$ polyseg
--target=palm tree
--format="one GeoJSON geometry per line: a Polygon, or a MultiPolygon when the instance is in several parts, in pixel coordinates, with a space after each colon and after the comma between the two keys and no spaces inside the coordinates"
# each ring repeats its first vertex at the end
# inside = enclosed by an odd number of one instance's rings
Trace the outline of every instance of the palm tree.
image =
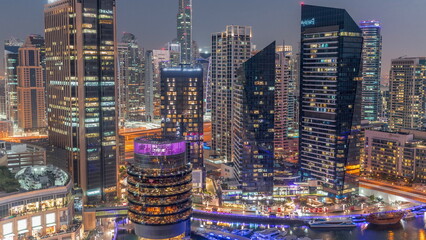
{"type": "Polygon", "coordinates": [[[204,200],[207,204],[207,208],[209,206],[209,202],[210,204],[213,200],[213,197],[209,194],[204,194],[203,197],[203,202],[204,200]]]}

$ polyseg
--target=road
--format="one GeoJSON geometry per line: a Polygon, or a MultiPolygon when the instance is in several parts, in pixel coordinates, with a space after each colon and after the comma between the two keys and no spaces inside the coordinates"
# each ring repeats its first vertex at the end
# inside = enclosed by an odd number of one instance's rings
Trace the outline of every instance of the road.
{"type": "Polygon", "coordinates": [[[39,135],[37,136],[22,136],[12,137],[0,138],[0,140],[8,142],[13,142],[20,143],[25,140],[27,141],[30,140],[35,140],[46,139],[49,137],[46,135],[39,135]]]}
{"type": "Polygon", "coordinates": [[[426,193],[422,191],[416,190],[410,187],[401,186],[393,185],[388,183],[372,180],[370,179],[360,178],[360,187],[364,187],[365,188],[379,191],[403,197],[414,200],[419,202],[426,203],[426,193]]]}

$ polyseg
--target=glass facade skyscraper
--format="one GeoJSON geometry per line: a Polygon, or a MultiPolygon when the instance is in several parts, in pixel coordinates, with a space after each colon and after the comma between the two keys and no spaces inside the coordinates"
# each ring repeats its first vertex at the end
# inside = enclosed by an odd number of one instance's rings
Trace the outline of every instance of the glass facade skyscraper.
{"type": "Polygon", "coordinates": [[[192,62],[193,53],[192,43],[193,45],[192,38],[192,0],[179,0],[179,9],[177,17],[177,40],[180,44],[181,53],[180,55],[181,63],[188,64],[192,62]]]}
{"type": "Polygon", "coordinates": [[[302,5],[301,39],[300,106],[300,164],[303,178],[310,178],[319,180],[325,192],[332,197],[342,198],[352,193],[356,193],[358,189],[357,176],[360,166],[359,162],[361,143],[359,142],[361,102],[361,72],[362,32],[358,26],[344,9],[340,9],[308,5],[302,5]]]}
{"type": "Polygon", "coordinates": [[[275,60],[275,41],[246,61],[239,70],[237,79],[232,85],[233,122],[232,133],[232,153],[234,168],[234,174],[237,179],[242,184],[243,199],[247,201],[251,201],[272,199],[274,166],[274,136],[275,82],[275,73],[276,69],[275,60]]]}
{"type": "MultiPolygon", "coordinates": [[[[203,147],[204,134],[203,123],[203,71],[201,67],[191,67],[187,65],[181,65],[181,67],[165,68],[161,69],[161,124],[164,136],[183,137],[189,143],[188,156],[193,166],[194,170],[200,170],[204,176],[203,147]]],[[[199,184],[204,185],[203,180],[199,184]]]]}
{"type": "Polygon", "coordinates": [[[7,119],[17,124],[18,118],[18,98],[17,94],[18,78],[17,67],[19,66],[18,53],[19,48],[24,44],[20,40],[12,38],[12,39],[6,41],[4,47],[4,57],[6,84],[5,82],[6,102],[6,115],[7,119]]]}
{"type": "Polygon", "coordinates": [[[115,74],[116,64],[115,60],[116,52],[115,25],[115,0],[56,0],[45,6],[46,69],[47,73],[49,142],[53,145],[68,150],[69,154],[69,169],[73,174],[73,180],[76,185],[82,188],[85,198],[91,201],[105,200],[110,196],[115,196],[117,179],[117,114],[116,83],[115,74]]]}
{"type": "Polygon", "coordinates": [[[142,107],[144,103],[143,84],[143,76],[142,61],[143,51],[139,46],[136,37],[130,33],[124,33],[121,42],[118,47],[118,65],[117,69],[118,73],[118,86],[119,118],[121,126],[126,121],[140,121],[143,117],[142,107]]]}
{"type": "Polygon", "coordinates": [[[364,21],[360,22],[360,26],[363,35],[362,68],[363,72],[362,91],[362,120],[377,121],[379,114],[379,106],[380,102],[379,97],[380,93],[381,59],[382,44],[381,27],[379,21],[371,20],[373,21],[364,21]]]}

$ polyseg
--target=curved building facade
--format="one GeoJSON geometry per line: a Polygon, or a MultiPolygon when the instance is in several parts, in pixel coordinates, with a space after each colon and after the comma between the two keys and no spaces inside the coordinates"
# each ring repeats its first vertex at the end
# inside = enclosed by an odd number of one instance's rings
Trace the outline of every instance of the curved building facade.
{"type": "Polygon", "coordinates": [[[141,138],[135,139],[135,156],[128,169],[128,184],[129,218],[135,225],[135,231],[137,235],[143,239],[181,239],[190,234],[190,219],[192,212],[191,192],[192,188],[192,167],[187,156],[187,144],[182,138],[158,137],[152,137],[150,138],[141,138]]]}
{"type": "Polygon", "coordinates": [[[67,173],[56,167],[48,165],[49,166],[38,166],[22,168],[15,176],[15,180],[19,182],[19,190],[10,193],[0,192],[0,239],[5,240],[35,239],[52,240],[83,240],[84,228],[82,224],[74,218],[74,199],[72,193],[73,183],[67,173]]]}

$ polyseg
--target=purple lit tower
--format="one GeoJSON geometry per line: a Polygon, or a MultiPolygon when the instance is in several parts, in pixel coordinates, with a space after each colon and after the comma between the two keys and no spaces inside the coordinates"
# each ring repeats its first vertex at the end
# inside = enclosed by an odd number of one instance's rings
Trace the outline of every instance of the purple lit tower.
{"type": "Polygon", "coordinates": [[[190,219],[192,212],[191,192],[192,188],[192,167],[187,156],[187,144],[183,138],[175,137],[151,137],[135,139],[135,158],[129,163],[128,174],[128,184],[129,218],[135,225],[135,231],[137,235],[143,239],[181,239],[190,235],[190,219]]]}

